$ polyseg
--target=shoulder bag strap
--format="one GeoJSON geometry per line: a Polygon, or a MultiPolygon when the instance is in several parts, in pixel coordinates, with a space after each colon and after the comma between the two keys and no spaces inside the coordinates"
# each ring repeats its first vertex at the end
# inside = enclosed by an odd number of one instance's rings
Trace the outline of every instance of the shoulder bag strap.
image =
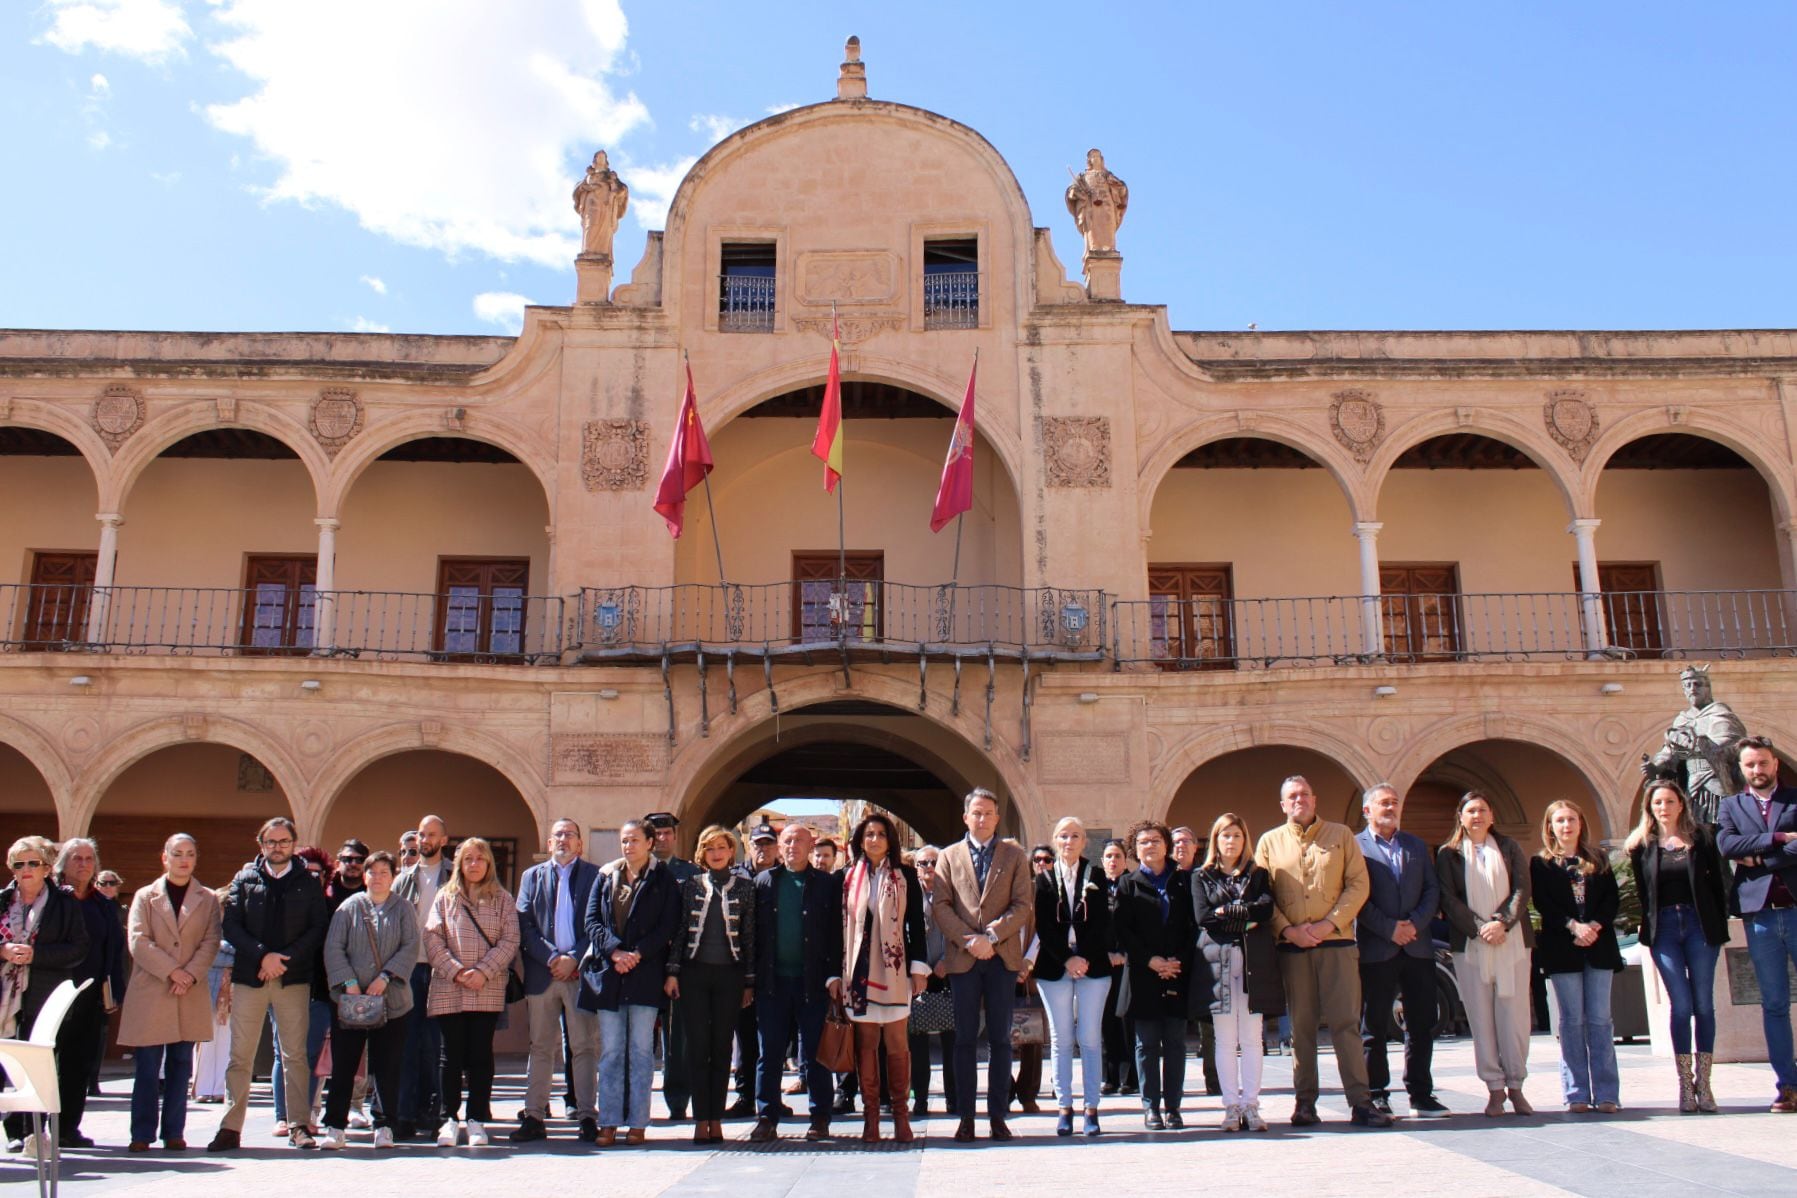
{"type": "Polygon", "coordinates": [[[367,904],[369,909],[368,917],[365,921],[365,930],[369,943],[372,955],[377,965],[376,972],[377,979],[384,970],[385,963],[379,951],[374,928],[374,917],[376,910],[371,900],[367,904]]]}

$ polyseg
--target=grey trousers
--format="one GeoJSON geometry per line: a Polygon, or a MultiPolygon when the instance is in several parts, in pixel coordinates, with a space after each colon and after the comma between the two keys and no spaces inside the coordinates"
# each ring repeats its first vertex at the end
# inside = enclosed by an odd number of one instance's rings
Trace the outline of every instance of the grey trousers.
{"type": "Polygon", "coordinates": [[[595,1099],[599,1045],[597,1014],[583,1010],[577,1005],[580,983],[578,977],[564,982],[551,981],[544,993],[525,996],[530,1044],[527,1079],[525,1114],[546,1122],[557,1077],[556,1063],[562,1039],[561,1020],[566,1019],[578,1116],[583,1119],[597,1117],[595,1099]]]}

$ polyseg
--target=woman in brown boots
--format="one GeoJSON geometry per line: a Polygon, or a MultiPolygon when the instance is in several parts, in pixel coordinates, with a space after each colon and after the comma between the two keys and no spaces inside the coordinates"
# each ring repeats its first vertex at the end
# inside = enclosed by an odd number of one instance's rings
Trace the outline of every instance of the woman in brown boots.
{"type": "Polygon", "coordinates": [[[850,1020],[854,1023],[857,1065],[864,1109],[864,1142],[879,1142],[881,1047],[885,1048],[885,1072],[889,1082],[895,1141],[912,1142],[908,1104],[910,1069],[907,1022],[913,997],[924,989],[928,974],[923,898],[915,870],[899,861],[895,826],[885,814],[870,813],[855,827],[849,840],[850,864],[844,875],[844,936],[843,993],[850,1020]]]}

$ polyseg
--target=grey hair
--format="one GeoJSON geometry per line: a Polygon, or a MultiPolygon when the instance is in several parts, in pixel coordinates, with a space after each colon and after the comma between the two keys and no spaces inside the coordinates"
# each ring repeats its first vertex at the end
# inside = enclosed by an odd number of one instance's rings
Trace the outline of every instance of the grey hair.
{"type": "Polygon", "coordinates": [[[1304,775],[1298,774],[1287,776],[1281,783],[1279,789],[1282,796],[1285,788],[1295,782],[1302,783],[1308,788],[1312,785],[1304,775]]]}
{"type": "Polygon", "coordinates": [[[53,869],[53,874],[59,883],[64,875],[67,865],[75,850],[84,847],[92,849],[95,859],[95,876],[97,877],[101,865],[98,845],[94,839],[85,837],[73,837],[63,842],[58,850],[53,869]]]}
{"type": "Polygon", "coordinates": [[[1394,785],[1388,782],[1380,781],[1369,787],[1363,792],[1362,805],[1363,809],[1379,794],[1388,793],[1401,801],[1403,796],[1394,785]]]}
{"type": "Polygon", "coordinates": [[[984,787],[976,786],[964,796],[963,807],[964,814],[970,810],[973,803],[978,800],[983,799],[990,801],[996,807],[1000,806],[995,793],[984,787]]]}

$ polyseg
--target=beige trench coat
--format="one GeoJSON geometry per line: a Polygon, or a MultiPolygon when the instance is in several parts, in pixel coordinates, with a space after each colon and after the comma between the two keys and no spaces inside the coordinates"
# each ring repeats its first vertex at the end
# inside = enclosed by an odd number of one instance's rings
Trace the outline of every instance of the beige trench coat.
{"type": "Polygon", "coordinates": [[[215,893],[196,880],[189,885],[178,921],[163,876],[135,893],[129,913],[127,943],[133,966],[123,1005],[118,1042],[124,1046],[144,1046],[183,1042],[210,1042],[213,1036],[214,1020],[207,975],[220,946],[222,910],[215,893]],[[195,977],[197,983],[178,999],[170,991],[168,975],[180,967],[195,977]]]}

